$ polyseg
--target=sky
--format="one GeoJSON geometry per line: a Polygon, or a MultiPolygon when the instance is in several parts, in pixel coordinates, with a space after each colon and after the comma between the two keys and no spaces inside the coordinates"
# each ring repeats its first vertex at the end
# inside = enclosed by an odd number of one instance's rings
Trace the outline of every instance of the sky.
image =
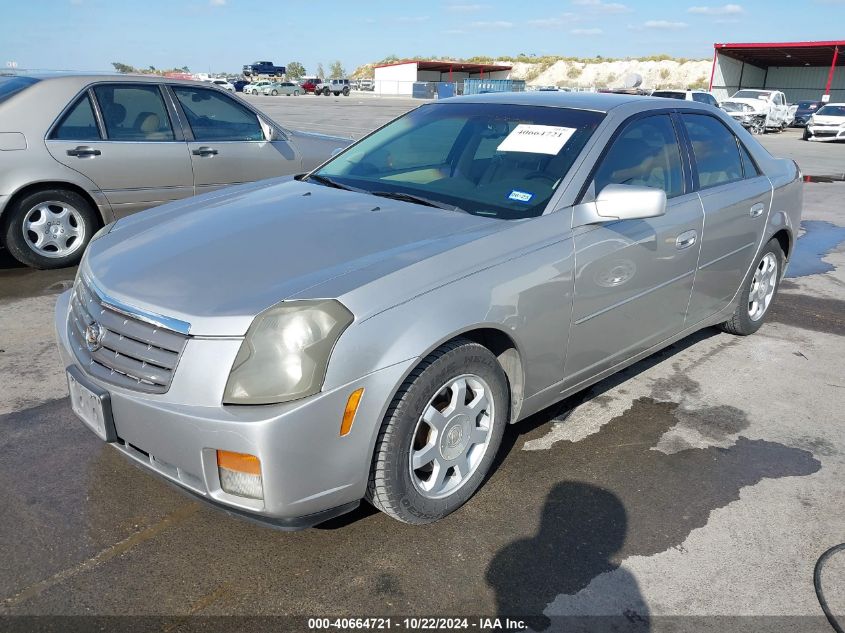
{"type": "Polygon", "coordinates": [[[647,3],[633,0],[405,0],[308,0],[299,2],[255,0],[0,0],[0,16],[3,26],[0,41],[0,68],[13,60],[20,69],[112,70],[111,62],[166,68],[187,66],[194,72],[230,72],[259,59],[282,65],[298,60],[311,75],[319,62],[327,71],[331,62],[339,59],[348,73],[362,63],[380,60],[389,55],[447,58],[527,54],[590,57],[631,57],[660,54],[696,58],[712,58],[714,42],[754,42],[845,39],[845,0],[740,0],[724,3],[701,0],[658,0],[647,3]]]}

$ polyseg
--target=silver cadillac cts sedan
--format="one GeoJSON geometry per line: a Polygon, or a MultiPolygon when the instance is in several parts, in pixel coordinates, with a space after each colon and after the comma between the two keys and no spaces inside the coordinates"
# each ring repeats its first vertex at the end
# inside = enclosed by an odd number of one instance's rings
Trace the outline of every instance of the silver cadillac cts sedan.
{"type": "Polygon", "coordinates": [[[141,465],[229,512],[287,529],[309,526],[349,511],[365,499],[397,520],[421,524],[441,519],[467,501],[487,477],[506,427],[708,325],[746,336],[761,327],[783,275],[800,221],[803,185],[795,163],[774,158],[729,116],[707,105],[635,96],[549,93],[515,93],[455,98],[424,105],[367,136],[307,175],[232,187],[123,218],[99,230],[85,254],[73,289],[62,295],[55,310],[58,342],[67,372],[73,410],[102,439],[141,465]]]}

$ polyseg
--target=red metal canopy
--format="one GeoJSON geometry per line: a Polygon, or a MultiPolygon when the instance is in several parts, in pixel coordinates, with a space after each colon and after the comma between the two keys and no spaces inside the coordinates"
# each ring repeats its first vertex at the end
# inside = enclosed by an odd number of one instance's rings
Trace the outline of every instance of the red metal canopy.
{"type": "Polygon", "coordinates": [[[714,47],[717,53],[763,68],[774,66],[780,67],[791,66],[813,66],[830,67],[835,51],[838,46],[840,52],[838,64],[845,65],[845,56],[840,55],[845,48],[845,40],[825,41],[784,42],[766,43],[715,43],[714,47]]]}

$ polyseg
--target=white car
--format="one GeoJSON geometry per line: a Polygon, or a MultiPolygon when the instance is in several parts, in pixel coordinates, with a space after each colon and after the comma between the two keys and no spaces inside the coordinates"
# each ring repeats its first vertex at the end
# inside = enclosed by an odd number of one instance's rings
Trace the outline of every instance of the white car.
{"type": "Polygon", "coordinates": [[[273,82],[266,80],[262,80],[255,82],[246,84],[243,88],[243,94],[262,94],[263,90],[268,87],[272,85],[273,82]]]}
{"type": "Polygon", "coordinates": [[[719,107],[719,101],[709,92],[701,90],[655,90],[651,96],[657,97],[672,98],[681,100],[694,101],[711,105],[715,107],[719,107]]]}
{"type": "Polygon", "coordinates": [[[235,92],[235,88],[233,84],[231,84],[228,80],[224,79],[211,79],[210,82],[227,91],[231,92],[235,92]]]}
{"type": "Polygon", "coordinates": [[[804,140],[822,141],[845,140],[845,103],[828,103],[813,114],[808,121],[803,137],[804,140]]]}
{"type": "Polygon", "coordinates": [[[762,125],[765,130],[781,130],[786,129],[792,120],[784,93],[780,91],[772,90],[743,89],[738,91],[722,104],[723,108],[733,117],[752,115],[764,115],[762,125]],[[724,107],[727,102],[739,107],[729,109],[724,107]]]}

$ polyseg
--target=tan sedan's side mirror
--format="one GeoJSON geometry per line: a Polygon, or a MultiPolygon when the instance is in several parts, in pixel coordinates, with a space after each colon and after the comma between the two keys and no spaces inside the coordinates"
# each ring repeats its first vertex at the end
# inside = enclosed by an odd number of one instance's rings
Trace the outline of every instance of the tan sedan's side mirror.
{"type": "Polygon", "coordinates": [[[576,205],[573,209],[573,227],[584,225],[631,219],[642,219],[660,216],[665,214],[667,201],[665,192],[661,189],[633,185],[611,184],[601,190],[595,201],[576,205]]]}

